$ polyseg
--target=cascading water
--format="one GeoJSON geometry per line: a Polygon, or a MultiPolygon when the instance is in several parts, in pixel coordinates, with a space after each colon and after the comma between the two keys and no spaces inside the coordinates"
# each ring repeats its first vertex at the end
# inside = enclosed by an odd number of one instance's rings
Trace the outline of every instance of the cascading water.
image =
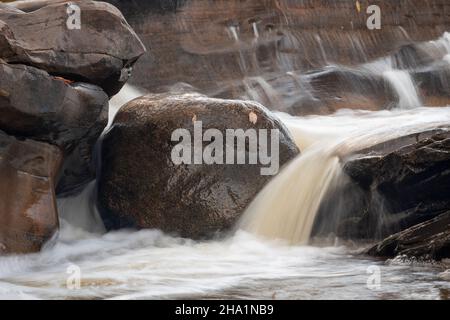
{"type": "Polygon", "coordinates": [[[389,82],[395,90],[399,98],[398,107],[402,109],[414,108],[420,106],[422,106],[412,79],[408,71],[402,70],[391,70],[383,73],[384,76],[389,82]]]}
{"type": "Polygon", "coordinates": [[[298,118],[279,113],[280,117],[294,135],[294,139],[303,153],[288,164],[258,195],[247,209],[240,223],[242,229],[270,239],[280,239],[292,244],[304,244],[308,242],[316,215],[324,195],[329,191],[330,184],[333,180],[338,179],[341,173],[341,167],[340,158],[351,153],[388,140],[429,129],[448,125],[450,120],[449,107],[439,109],[417,108],[413,110],[399,110],[372,112],[365,111],[351,112],[342,111],[330,116],[318,116],[303,118],[298,118]]]}
{"type": "MultiPolygon", "coordinates": [[[[318,248],[307,246],[316,215],[324,197],[342,177],[341,158],[355,151],[389,139],[450,123],[450,107],[432,109],[423,107],[410,70],[398,70],[390,56],[354,67],[361,75],[382,75],[398,97],[396,109],[376,111],[344,110],[328,115],[295,117],[282,113],[277,114],[291,132],[301,151],[300,155],[285,167],[257,196],[245,212],[236,232],[226,239],[199,242],[165,235],[157,230],[125,230],[106,233],[93,203],[94,182],[76,197],[58,200],[61,225],[59,240],[38,254],[0,257],[0,298],[113,298],[117,299],[162,298],[261,298],[269,299],[286,298],[338,298],[358,299],[383,298],[385,294],[392,298],[437,298],[448,293],[448,286],[430,269],[414,270],[394,260],[386,264],[349,255],[349,248],[337,247],[318,248]],[[383,269],[383,287],[380,292],[367,290],[366,285],[368,267],[375,265],[383,269]],[[67,290],[67,272],[72,266],[79,267],[82,273],[81,287],[76,290],[67,290]]],[[[310,83],[316,74],[305,74],[293,68],[293,60],[285,54],[290,48],[304,48],[306,44],[290,33],[275,42],[286,50],[276,50],[276,64],[267,74],[253,52],[269,33],[274,37],[277,32],[270,27],[251,22],[252,35],[250,40],[238,26],[221,27],[227,34],[243,76],[238,82],[244,86],[243,97],[260,101],[276,110],[282,110],[293,105],[301,98],[310,101],[319,101],[323,98],[310,83]]],[[[109,126],[119,108],[128,101],[143,94],[139,89],[127,85],[111,101],[109,126]]],[[[446,32],[441,38],[425,45],[433,47],[439,60],[450,62],[450,35],[446,32]]],[[[318,34],[313,36],[317,45],[316,53],[324,61],[332,62],[332,56],[325,50],[323,38],[318,34]]],[[[364,43],[356,38],[350,40],[354,55],[366,57],[364,43]]],[[[358,79],[349,79],[350,86],[358,87],[358,79]]],[[[280,8],[288,24],[287,8],[280,8]]]]}

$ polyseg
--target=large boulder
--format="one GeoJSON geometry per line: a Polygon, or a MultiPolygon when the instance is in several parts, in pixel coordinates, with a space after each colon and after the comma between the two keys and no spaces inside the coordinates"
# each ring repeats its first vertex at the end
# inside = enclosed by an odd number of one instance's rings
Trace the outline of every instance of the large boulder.
{"type": "Polygon", "coordinates": [[[386,258],[390,258],[398,256],[427,260],[440,260],[450,258],[450,210],[426,222],[416,225],[398,233],[388,237],[368,250],[368,255],[378,256],[386,258]]]}
{"type": "Polygon", "coordinates": [[[203,130],[216,129],[225,135],[225,129],[278,129],[280,133],[279,140],[279,162],[281,166],[298,154],[298,150],[285,127],[270,112],[260,105],[253,102],[213,99],[198,94],[186,93],[184,94],[164,94],[148,95],[134,100],[120,109],[109,132],[104,137],[101,147],[101,172],[98,182],[98,193],[97,206],[108,229],[131,227],[138,228],[158,228],[166,232],[196,239],[210,236],[218,232],[230,229],[253,198],[268,180],[271,176],[261,175],[261,166],[245,164],[236,165],[218,164],[174,164],[171,157],[172,149],[178,143],[170,141],[173,131],[179,128],[185,128],[193,135],[195,121],[202,121],[203,130]]]}
{"type": "Polygon", "coordinates": [[[62,159],[62,153],[59,148],[48,144],[29,140],[19,140],[0,131],[0,254],[37,252],[57,232],[59,224],[54,191],[55,181],[62,159]]]}
{"type": "Polygon", "coordinates": [[[131,68],[136,61],[145,51],[144,46],[117,8],[104,2],[85,0],[75,2],[59,3],[41,3],[36,7],[32,6],[35,1],[31,1],[26,5],[36,10],[28,12],[0,7],[0,28],[3,32],[0,38],[0,51],[3,59],[9,63],[19,63],[37,67],[55,75],[61,76],[76,81],[86,82],[100,86],[111,96],[118,92],[128,78],[131,68]],[[72,18],[79,16],[79,23],[72,18]]]}
{"type": "Polygon", "coordinates": [[[60,146],[64,152],[66,163],[71,163],[70,168],[66,166],[62,174],[60,191],[66,191],[83,185],[91,179],[93,175],[91,163],[94,144],[107,124],[108,97],[101,88],[91,84],[83,83],[73,83],[62,78],[52,76],[42,70],[32,67],[19,64],[10,64],[0,61],[0,128],[9,134],[33,139],[60,146]]]}
{"type": "Polygon", "coordinates": [[[394,139],[357,152],[344,160],[344,172],[347,179],[323,205],[316,224],[316,233],[320,233],[320,225],[324,226],[327,219],[331,214],[340,220],[335,222],[337,230],[324,230],[336,232],[339,237],[355,239],[381,239],[433,218],[445,212],[450,210],[450,170],[450,131],[446,128],[438,128],[394,139]],[[343,205],[339,210],[339,203],[343,205]]]}

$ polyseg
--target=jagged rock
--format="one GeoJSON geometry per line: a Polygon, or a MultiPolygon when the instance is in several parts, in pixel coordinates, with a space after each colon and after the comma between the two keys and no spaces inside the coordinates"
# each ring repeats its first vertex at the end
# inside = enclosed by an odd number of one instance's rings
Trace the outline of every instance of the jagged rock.
{"type": "MultiPolygon", "coordinates": [[[[30,65],[45,70],[51,74],[61,76],[74,81],[86,82],[100,86],[111,96],[118,92],[128,78],[130,69],[136,61],[145,51],[144,46],[119,11],[113,6],[107,3],[87,0],[76,1],[76,6],[80,7],[80,21],[79,28],[69,28],[68,25],[73,12],[69,5],[74,3],[48,3],[36,10],[25,13],[19,10],[0,8],[0,28],[3,32],[0,38],[0,46],[1,58],[10,63],[30,65]]],[[[32,0],[28,5],[34,5],[32,0]]]]}
{"type": "Polygon", "coordinates": [[[412,258],[417,258],[425,260],[440,260],[450,258],[450,210],[428,221],[416,225],[398,233],[390,236],[368,250],[368,254],[374,256],[387,257],[404,256],[412,258]]]}
{"type": "Polygon", "coordinates": [[[347,187],[353,190],[346,199],[347,207],[347,213],[342,217],[337,231],[338,235],[347,238],[367,239],[382,238],[428,220],[450,209],[450,169],[450,132],[446,128],[442,128],[395,139],[359,152],[350,158],[345,160],[344,171],[353,182],[347,187]],[[351,205],[352,202],[358,204],[357,208],[351,205]]]}
{"type": "Polygon", "coordinates": [[[261,175],[261,165],[191,164],[175,165],[171,159],[172,149],[177,143],[171,141],[172,132],[179,128],[185,128],[192,134],[195,120],[202,121],[204,131],[211,128],[219,129],[224,135],[226,129],[280,129],[280,166],[298,154],[298,150],[284,126],[262,106],[253,102],[213,99],[201,95],[185,93],[186,94],[170,94],[148,95],[137,99],[122,107],[116,116],[112,128],[104,137],[101,148],[102,167],[98,185],[98,193],[97,206],[108,230],[127,227],[146,228],[157,228],[170,233],[192,238],[200,238],[209,237],[217,232],[230,229],[250,202],[270,177],[261,175]]]}
{"type": "Polygon", "coordinates": [[[100,135],[107,122],[107,114],[108,98],[101,88],[94,85],[83,83],[71,83],[61,78],[50,76],[47,72],[28,66],[7,64],[0,61],[0,128],[9,134],[46,142],[60,146],[64,152],[66,160],[74,164],[69,169],[66,164],[59,190],[66,191],[89,181],[93,176],[89,168],[91,163],[92,153],[95,142],[100,135]],[[73,157],[78,157],[77,161],[70,161],[73,157]]]}
{"type": "Polygon", "coordinates": [[[19,140],[0,131],[0,254],[37,252],[55,233],[58,229],[59,224],[54,191],[55,179],[59,169],[62,158],[62,153],[59,148],[48,144],[29,140],[19,140]]]}

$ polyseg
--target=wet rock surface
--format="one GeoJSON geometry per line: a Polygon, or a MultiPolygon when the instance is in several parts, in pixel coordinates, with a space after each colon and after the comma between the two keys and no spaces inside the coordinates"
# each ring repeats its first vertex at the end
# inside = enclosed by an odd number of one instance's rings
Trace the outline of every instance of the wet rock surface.
{"type": "Polygon", "coordinates": [[[450,201],[448,195],[450,191],[450,134],[447,127],[414,134],[389,141],[361,151],[354,155],[349,159],[345,159],[344,171],[348,179],[324,205],[316,223],[316,234],[334,232],[340,237],[354,239],[381,239],[388,236],[429,220],[445,212],[450,210],[450,201]],[[339,218],[337,222],[337,230],[321,229],[330,212],[334,212],[339,218]]]}
{"type": "Polygon", "coordinates": [[[450,211],[449,211],[423,223],[418,224],[403,231],[393,235],[385,239],[368,250],[369,255],[384,257],[393,257],[400,256],[425,260],[440,260],[450,258],[450,211]]]}
{"type": "Polygon", "coordinates": [[[71,20],[74,15],[68,3],[50,3],[36,10],[28,12],[0,9],[0,20],[5,30],[0,41],[1,49],[4,53],[1,57],[8,63],[19,63],[32,66],[45,70],[54,75],[58,75],[76,81],[88,82],[100,86],[110,96],[118,92],[127,79],[128,70],[146,50],[134,32],[125,20],[119,10],[113,6],[103,2],[83,0],[75,2],[79,9],[79,22],[71,20]]]}
{"type": "Polygon", "coordinates": [[[44,143],[31,140],[19,140],[0,131],[0,254],[37,252],[57,232],[59,225],[54,188],[57,174],[62,160],[62,153],[57,147],[44,143]]]}
{"type": "Polygon", "coordinates": [[[58,216],[55,200],[55,192],[60,196],[71,195],[78,192],[89,182],[95,179],[94,149],[97,141],[108,121],[108,98],[118,92],[128,79],[133,65],[145,51],[143,45],[117,8],[104,2],[84,0],[74,2],[62,1],[36,1],[17,1],[11,5],[0,4],[0,189],[0,253],[25,253],[39,251],[58,229],[58,216]]]}
{"type": "Polygon", "coordinates": [[[60,191],[70,190],[91,180],[94,175],[92,171],[92,155],[95,143],[106,125],[107,120],[108,96],[100,87],[85,83],[72,83],[62,78],[51,76],[46,72],[36,68],[18,64],[7,64],[0,61],[0,128],[9,134],[41,141],[60,146],[64,153],[66,160],[65,169],[61,176],[60,191]]]}
{"type": "Polygon", "coordinates": [[[202,122],[203,130],[216,128],[225,135],[225,129],[280,129],[280,166],[298,154],[298,150],[284,126],[267,110],[257,103],[215,99],[196,94],[161,94],[159,95],[148,95],[130,102],[119,111],[110,130],[103,139],[101,149],[102,167],[99,181],[97,206],[108,229],[128,227],[141,228],[157,228],[169,233],[196,239],[210,237],[216,233],[230,229],[256,194],[271,177],[260,175],[260,165],[239,164],[187,164],[175,165],[171,159],[172,148],[179,142],[171,142],[172,131],[179,128],[186,128],[193,136],[194,120],[202,122]]]}

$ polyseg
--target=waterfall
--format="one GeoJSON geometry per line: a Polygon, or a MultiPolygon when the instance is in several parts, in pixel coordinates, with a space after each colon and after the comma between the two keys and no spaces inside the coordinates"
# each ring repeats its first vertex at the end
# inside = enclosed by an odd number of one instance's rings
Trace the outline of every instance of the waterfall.
{"type": "Polygon", "coordinates": [[[259,34],[258,29],[256,22],[253,22],[252,25],[253,32],[256,39],[259,38],[259,34]]]}
{"type": "Polygon", "coordinates": [[[412,79],[410,75],[407,71],[403,70],[389,70],[391,71],[386,71],[382,74],[389,83],[390,83],[397,94],[399,99],[398,103],[398,107],[402,109],[408,109],[420,106],[421,103],[414,84],[412,79]]]}
{"type": "Polygon", "coordinates": [[[236,42],[239,42],[238,28],[235,26],[229,26],[228,29],[231,36],[236,42]]]}
{"type": "Polygon", "coordinates": [[[284,167],[279,174],[272,179],[255,198],[245,211],[238,227],[246,231],[271,239],[279,239],[291,244],[306,244],[310,237],[315,218],[323,198],[330,190],[331,185],[339,184],[339,179],[343,178],[340,159],[354,152],[388,140],[448,124],[450,117],[448,111],[450,107],[437,109],[421,107],[413,110],[394,109],[390,111],[386,110],[374,112],[345,110],[329,116],[314,116],[299,118],[280,113],[277,114],[289,129],[302,153],[284,167]]]}
{"type": "Polygon", "coordinates": [[[328,149],[314,148],[305,152],[302,156],[298,157],[281,172],[268,187],[263,189],[249,207],[242,221],[242,228],[250,232],[264,235],[269,238],[283,239],[292,244],[305,244],[309,239],[316,213],[332,179],[340,174],[339,159],[328,149]]]}

